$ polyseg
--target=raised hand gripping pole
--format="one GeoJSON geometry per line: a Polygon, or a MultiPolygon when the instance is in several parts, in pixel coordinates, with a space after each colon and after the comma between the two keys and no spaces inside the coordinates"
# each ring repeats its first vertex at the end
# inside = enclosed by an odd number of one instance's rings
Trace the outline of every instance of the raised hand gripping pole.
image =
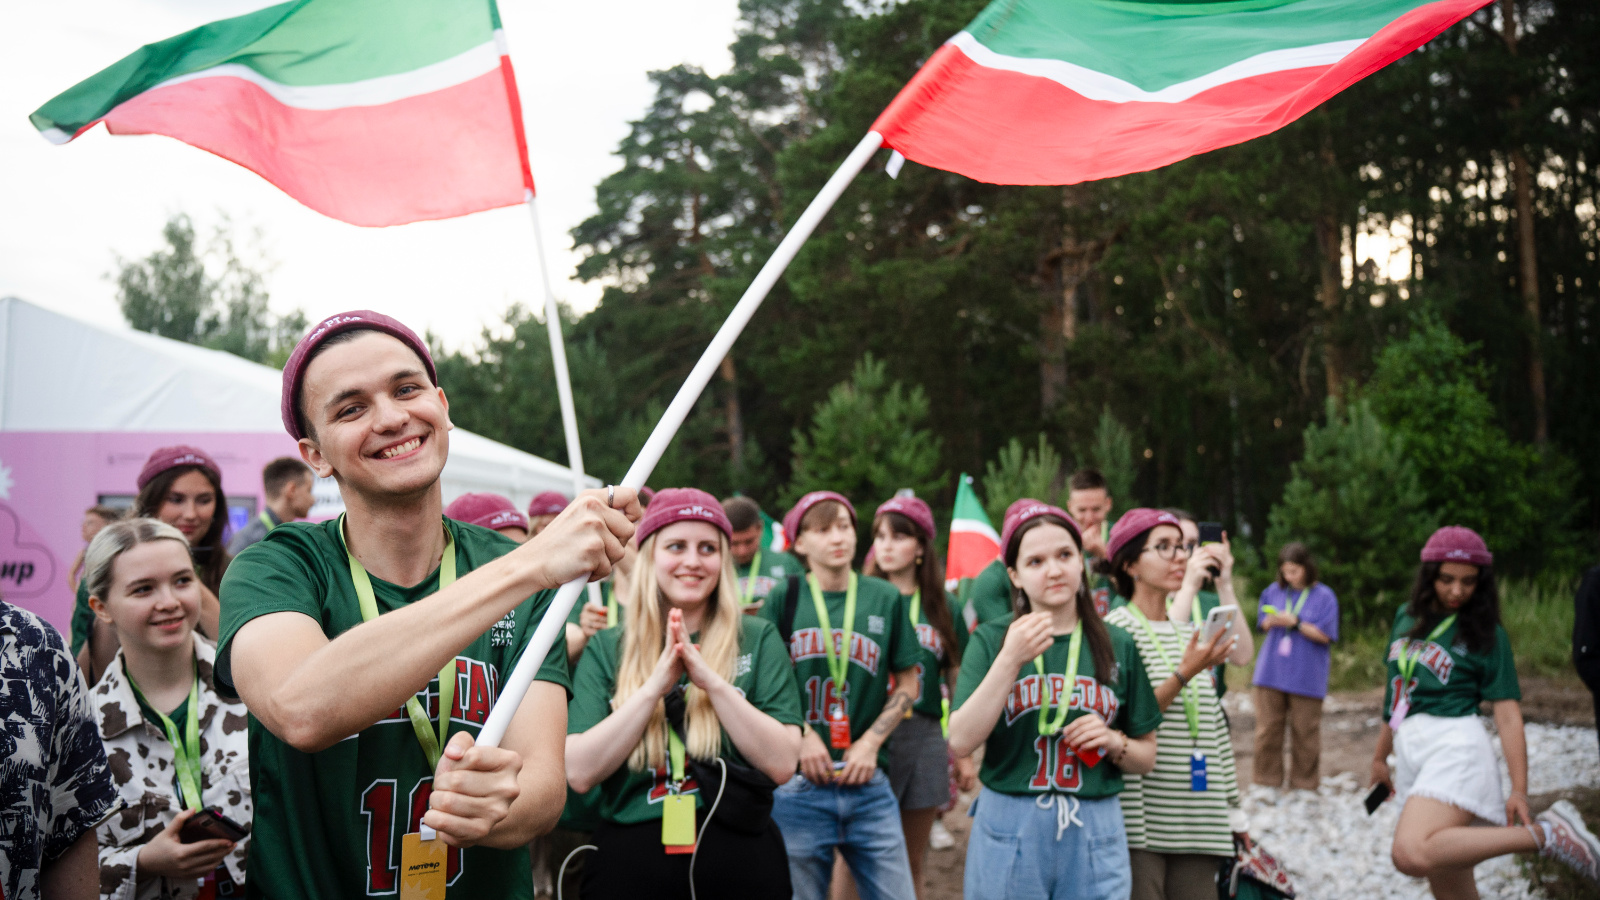
{"type": "MultiPolygon", "coordinates": [[[[823,217],[884,141],[880,133],[868,132],[795,223],[724,322],[645,443],[621,484],[636,489],[642,487],[728,352],[776,282],[823,217]]],[[[562,586],[551,603],[519,661],[508,678],[475,743],[482,746],[498,746],[539,669],[559,635],[564,634],[564,623],[588,580],[580,577],[562,586]]]]}

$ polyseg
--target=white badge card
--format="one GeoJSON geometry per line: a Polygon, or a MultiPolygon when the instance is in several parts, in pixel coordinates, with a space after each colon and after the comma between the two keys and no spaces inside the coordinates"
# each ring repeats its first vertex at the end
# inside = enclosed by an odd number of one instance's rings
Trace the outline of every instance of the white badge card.
{"type": "Polygon", "coordinates": [[[1277,647],[1278,656],[1286,657],[1291,655],[1292,647],[1292,639],[1287,633],[1280,638],[1277,647]]]}
{"type": "Polygon", "coordinates": [[[1392,731],[1397,731],[1400,726],[1403,722],[1409,710],[1409,702],[1407,697],[1403,696],[1398,696],[1395,701],[1389,721],[1389,725],[1392,731]]]}

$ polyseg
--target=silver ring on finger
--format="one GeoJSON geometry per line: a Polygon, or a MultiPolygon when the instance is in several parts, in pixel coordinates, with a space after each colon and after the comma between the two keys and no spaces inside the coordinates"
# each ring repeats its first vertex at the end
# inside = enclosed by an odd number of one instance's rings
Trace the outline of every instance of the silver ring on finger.
{"type": "Polygon", "coordinates": [[[607,489],[608,493],[608,507],[614,507],[614,503],[615,485],[608,485],[607,489]]]}

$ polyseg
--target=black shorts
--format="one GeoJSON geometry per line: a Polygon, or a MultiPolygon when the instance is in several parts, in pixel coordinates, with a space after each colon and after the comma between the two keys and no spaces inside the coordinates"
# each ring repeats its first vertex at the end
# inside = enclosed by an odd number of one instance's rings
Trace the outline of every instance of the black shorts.
{"type": "MultiPolygon", "coordinates": [[[[632,825],[604,822],[594,833],[595,850],[586,855],[580,898],[589,900],[689,900],[690,854],[666,854],[662,845],[660,820],[632,825]]],[[[703,809],[699,821],[699,853],[693,869],[698,900],[750,900],[754,898],[788,898],[792,893],[787,853],[779,827],[769,819],[764,833],[754,835],[705,824],[703,809]]]]}

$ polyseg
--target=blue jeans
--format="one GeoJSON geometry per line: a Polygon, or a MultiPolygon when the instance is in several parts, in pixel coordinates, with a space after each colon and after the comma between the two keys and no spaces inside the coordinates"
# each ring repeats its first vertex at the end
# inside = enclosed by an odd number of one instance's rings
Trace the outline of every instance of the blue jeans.
{"type": "Polygon", "coordinates": [[[1089,801],[1061,794],[1021,796],[998,793],[985,787],[968,812],[975,817],[969,838],[964,881],[964,900],[1128,900],[1132,886],[1129,854],[1123,817],[1117,796],[1089,801]]]}
{"type": "Polygon", "coordinates": [[[866,785],[854,786],[815,785],[799,774],[776,790],[773,816],[783,834],[795,900],[827,900],[834,861],[836,847],[852,871],[861,900],[916,900],[898,806],[885,773],[879,768],[866,785]]]}

